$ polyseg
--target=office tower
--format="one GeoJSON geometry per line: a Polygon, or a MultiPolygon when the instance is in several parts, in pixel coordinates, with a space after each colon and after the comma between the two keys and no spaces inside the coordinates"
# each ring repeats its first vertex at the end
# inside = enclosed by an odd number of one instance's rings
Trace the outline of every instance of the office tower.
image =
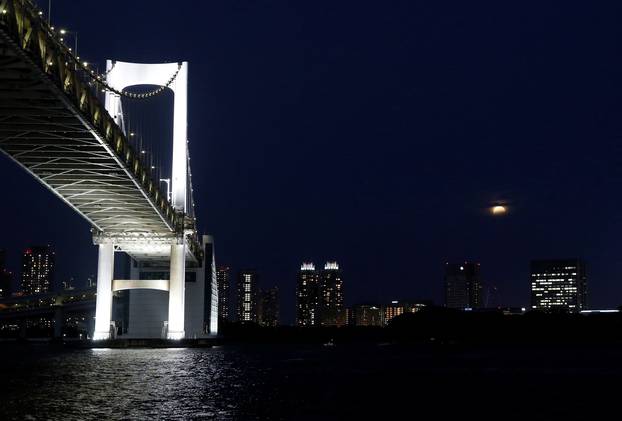
{"type": "Polygon", "coordinates": [[[219,296],[218,309],[218,315],[221,320],[230,320],[229,317],[230,275],[230,268],[226,266],[219,266],[217,270],[218,298],[219,296]]]}
{"type": "Polygon", "coordinates": [[[531,262],[531,287],[532,309],[548,311],[561,310],[572,312],[579,312],[587,308],[587,280],[585,263],[579,259],[561,259],[559,260],[537,260],[531,262]]]}
{"type": "Polygon", "coordinates": [[[343,284],[339,265],[334,262],[326,262],[320,278],[320,304],[319,308],[320,316],[320,324],[323,326],[342,326],[346,324],[347,315],[344,307],[343,292],[343,284]]]}
{"type": "Polygon", "coordinates": [[[299,272],[296,293],[296,326],[315,326],[319,325],[319,278],[314,263],[303,263],[299,272]]]}
{"type": "Polygon", "coordinates": [[[445,283],[445,290],[446,304],[447,308],[466,309],[482,308],[481,286],[480,277],[480,267],[479,263],[473,263],[466,262],[457,264],[446,264],[445,283]]]}
{"type": "Polygon", "coordinates": [[[355,326],[382,326],[382,315],[381,308],[376,305],[361,304],[353,307],[354,323],[355,326]]]}
{"type": "Polygon", "coordinates": [[[258,322],[257,311],[258,286],[257,281],[257,275],[255,271],[251,270],[247,270],[240,273],[237,286],[237,320],[241,322],[258,322]]]}
{"type": "Polygon", "coordinates": [[[277,287],[275,287],[265,290],[261,290],[259,308],[259,322],[262,326],[271,327],[277,327],[279,324],[279,291],[277,287]]]}
{"type": "Polygon", "coordinates": [[[22,261],[22,273],[21,284],[24,295],[31,295],[50,291],[53,282],[54,274],[54,253],[48,245],[44,247],[30,247],[23,252],[22,261]]]}

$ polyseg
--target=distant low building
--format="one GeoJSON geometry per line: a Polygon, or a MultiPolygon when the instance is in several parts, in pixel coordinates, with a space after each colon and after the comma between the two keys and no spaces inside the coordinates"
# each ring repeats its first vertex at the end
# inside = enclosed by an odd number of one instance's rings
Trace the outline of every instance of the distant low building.
{"type": "Polygon", "coordinates": [[[354,312],[352,307],[346,307],[344,310],[345,314],[346,326],[354,326],[355,324],[354,312]]]}
{"type": "Polygon", "coordinates": [[[382,310],[379,305],[367,304],[361,304],[353,307],[352,309],[354,320],[354,325],[357,326],[378,326],[378,327],[383,325],[383,319],[382,310]]]}
{"type": "Polygon", "coordinates": [[[500,310],[504,315],[524,315],[527,309],[524,307],[501,307],[500,310]]]}
{"type": "Polygon", "coordinates": [[[592,309],[590,310],[583,310],[579,313],[585,315],[596,314],[603,314],[620,313],[620,309],[592,309]]]}
{"type": "Polygon", "coordinates": [[[550,311],[565,311],[577,313],[587,309],[587,280],[585,264],[581,259],[537,260],[531,261],[531,305],[533,310],[550,311]]]}
{"type": "Polygon", "coordinates": [[[398,300],[393,300],[390,304],[382,305],[382,325],[387,325],[391,319],[405,313],[414,313],[419,311],[430,304],[426,302],[414,302],[398,300]]]}

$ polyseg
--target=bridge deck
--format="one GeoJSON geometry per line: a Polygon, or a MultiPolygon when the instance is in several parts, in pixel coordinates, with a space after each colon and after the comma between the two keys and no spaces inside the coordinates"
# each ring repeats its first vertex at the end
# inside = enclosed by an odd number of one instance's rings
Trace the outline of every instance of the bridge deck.
{"type": "MultiPolygon", "coordinates": [[[[97,81],[91,79],[43,22],[30,2],[8,1],[0,18],[0,149],[90,222],[98,235],[129,240],[121,245],[122,249],[138,258],[150,255],[163,257],[168,254],[167,241],[176,236],[184,236],[183,216],[174,210],[153,179],[148,165],[144,165],[139,154],[134,151],[122,131],[104,109],[96,95],[97,81]]],[[[199,243],[190,237],[192,252],[200,251],[199,243]]]]}
{"type": "Polygon", "coordinates": [[[91,222],[96,229],[109,233],[146,232],[170,233],[172,226],[154,208],[127,169],[93,130],[66,101],[62,101],[62,94],[35,69],[16,54],[0,38],[0,48],[3,52],[0,70],[0,146],[2,150],[56,194],[91,222]]]}

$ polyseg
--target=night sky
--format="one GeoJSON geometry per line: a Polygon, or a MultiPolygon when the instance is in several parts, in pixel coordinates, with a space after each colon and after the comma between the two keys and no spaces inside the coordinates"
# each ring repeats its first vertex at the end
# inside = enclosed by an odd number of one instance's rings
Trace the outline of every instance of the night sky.
{"type": "MultiPolygon", "coordinates": [[[[499,288],[501,305],[529,305],[529,259],[579,257],[587,260],[591,306],[598,308],[622,305],[622,221],[620,217],[622,178],[622,3],[555,2],[282,1],[132,1],[82,2],[53,0],[52,24],[78,31],[81,58],[102,64],[106,58],[140,62],[189,61],[190,95],[189,134],[197,209],[201,231],[215,235],[217,263],[230,265],[233,269],[257,268],[263,286],[279,285],[282,292],[282,311],[285,321],[292,321],[296,275],[301,261],[338,260],[343,270],[346,303],[427,297],[441,303],[444,263],[471,259],[481,263],[483,280],[499,288]],[[510,204],[508,215],[493,217],[485,208],[498,201],[510,204]]],[[[11,268],[18,269],[20,250],[32,243],[52,243],[57,251],[57,281],[74,276],[79,286],[96,268],[96,248],[92,245],[88,223],[5,157],[1,158],[0,177],[4,182],[0,247],[9,248],[11,268]]],[[[152,112],[154,121],[167,114],[165,110],[152,112]]]]}

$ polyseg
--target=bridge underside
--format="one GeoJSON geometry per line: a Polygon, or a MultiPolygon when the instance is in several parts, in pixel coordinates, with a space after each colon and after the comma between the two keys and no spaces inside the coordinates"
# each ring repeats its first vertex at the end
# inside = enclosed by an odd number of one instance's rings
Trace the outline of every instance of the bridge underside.
{"type": "Polygon", "coordinates": [[[0,149],[87,219],[99,231],[131,237],[148,235],[170,236],[172,228],[152,205],[127,169],[83,118],[63,96],[47,77],[11,48],[4,38],[0,37],[0,141],[0,149]]]}
{"type": "MultiPolygon", "coordinates": [[[[155,260],[169,263],[170,279],[140,284],[141,288],[164,289],[166,280],[169,298],[167,338],[176,339],[184,337],[185,266],[188,259],[201,266],[203,262],[203,245],[198,239],[194,218],[185,214],[185,206],[175,208],[161,190],[142,154],[137,152],[122,130],[104,108],[99,98],[104,85],[69,52],[31,3],[17,0],[3,0],[0,18],[0,150],[76,211],[93,226],[93,242],[99,246],[97,300],[94,339],[106,339],[110,337],[115,251],[124,251],[138,261],[155,260]]],[[[119,289],[135,288],[137,284],[130,282],[117,282],[119,289]]],[[[186,162],[186,156],[182,153],[182,164],[186,162]]]]}
{"type": "MultiPolygon", "coordinates": [[[[171,220],[164,215],[132,171],[69,99],[43,71],[0,30],[0,150],[7,155],[91,223],[95,232],[104,233],[106,239],[113,240],[117,250],[126,252],[137,260],[168,260],[170,253],[170,245],[180,241],[171,220]]],[[[192,247],[187,247],[187,257],[195,261],[192,247]]],[[[101,237],[96,236],[96,244],[101,237]]]]}

